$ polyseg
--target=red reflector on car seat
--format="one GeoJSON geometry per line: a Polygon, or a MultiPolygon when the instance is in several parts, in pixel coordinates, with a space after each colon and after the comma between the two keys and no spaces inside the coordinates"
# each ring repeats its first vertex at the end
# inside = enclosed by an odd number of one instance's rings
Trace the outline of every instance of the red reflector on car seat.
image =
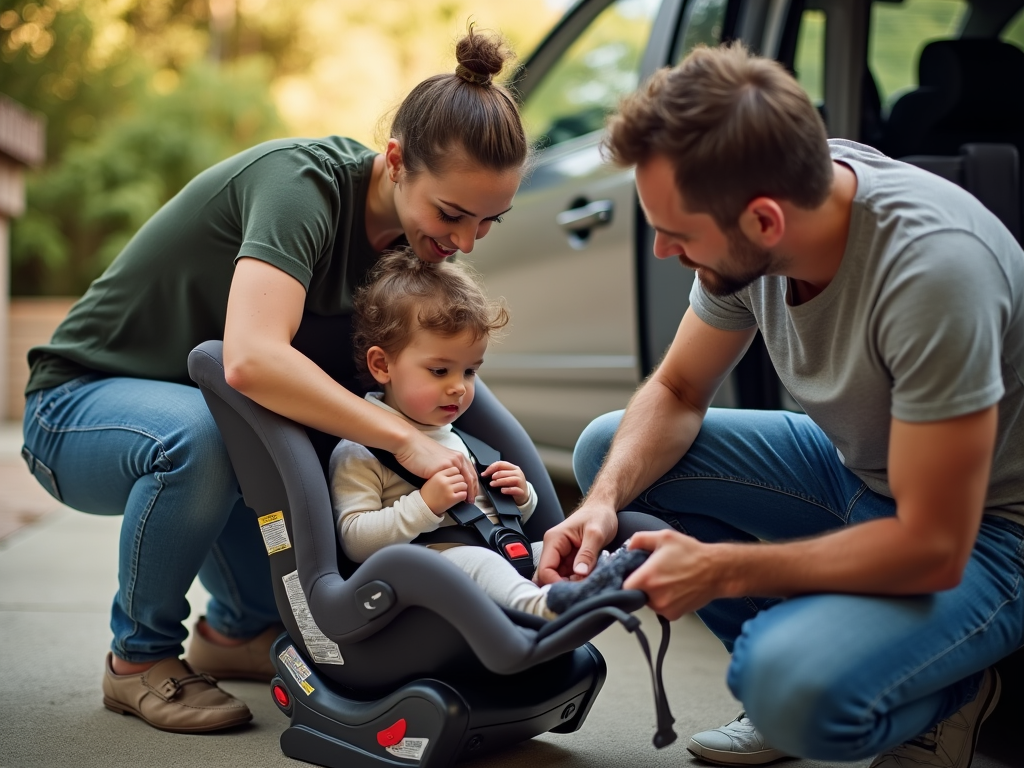
{"type": "Polygon", "coordinates": [[[273,687],[273,696],[279,705],[286,708],[290,706],[290,698],[286,690],[278,684],[273,687]]]}
{"type": "Polygon", "coordinates": [[[529,553],[525,546],[520,542],[515,542],[505,546],[505,550],[509,557],[514,558],[527,557],[529,553]]]}
{"type": "Polygon", "coordinates": [[[384,747],[392,746],[400,742],[405,736],[407,725],[405,718],[399,720],[388,728],[377,733],[377,740],[380,745],[384,747]]]}

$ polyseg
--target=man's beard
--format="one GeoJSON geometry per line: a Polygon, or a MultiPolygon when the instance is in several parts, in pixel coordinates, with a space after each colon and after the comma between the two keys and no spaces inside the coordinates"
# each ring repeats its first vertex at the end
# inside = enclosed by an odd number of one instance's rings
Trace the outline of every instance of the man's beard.
{"type": "Polygon", "coordinates": [[[769,272],[773,264],[770,252],[751,243],[735,225],[725,231],[728,243],[729,259],[736,267],[736,272],[726,274],[692,263],[683,254],[679,257],[682,264],[694,270],[702,285],[710,294],[721,297],[735,294],[769,272]]]}

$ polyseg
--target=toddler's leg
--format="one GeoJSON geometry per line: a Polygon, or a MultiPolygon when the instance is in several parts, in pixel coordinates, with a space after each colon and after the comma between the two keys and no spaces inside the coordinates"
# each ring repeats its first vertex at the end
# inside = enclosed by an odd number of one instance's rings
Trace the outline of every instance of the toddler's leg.
{"type": "Polygon", "coordinates": [[[500,604],[513,609],[550,619],[554,618],[555,614],[548,610],[546,600],[548,588],[538,586],[518,573],[514,567],[497,553],[482,546],[458,546],[441,551],[440,554],[465,572],[480,585],[487,595],[500,604]]]}

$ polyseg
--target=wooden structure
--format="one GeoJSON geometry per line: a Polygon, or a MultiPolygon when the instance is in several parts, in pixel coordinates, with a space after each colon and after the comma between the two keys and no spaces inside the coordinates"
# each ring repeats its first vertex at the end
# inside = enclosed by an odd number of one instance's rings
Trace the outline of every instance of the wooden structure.
{"type": "Polygon", "coordinates": [[[20,419],[20,410],[13,412],[10,404],[13,400],[10,381],[11,363],[9,346],[10,324],[10,288],[9,283],[10,261],[10,221],[25,212],[24,170],[41,166],[45,159],[45,124],[43,119],[31,113],[15,101],[0,94],[0,412],[0,417],[20,419]]]}

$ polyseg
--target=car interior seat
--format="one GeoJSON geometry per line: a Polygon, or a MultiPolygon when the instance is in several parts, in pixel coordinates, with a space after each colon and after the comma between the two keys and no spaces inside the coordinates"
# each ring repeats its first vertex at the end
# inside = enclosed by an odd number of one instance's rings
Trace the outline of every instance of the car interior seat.
{"type": "Polygon", "coordinates": [[[889,155],[931,171],[965,188],[991,210],[1021,243],[1024,196],[1021,189],[1020,154],[1024,149],[1024,50],[996,39],[935,40],[924,47],[918,63],[919,87],[901,96],[892,106],[878,146],[889,155]]]}
{"type": "MultiPolygon", "coordinates": [[[[272,683],[273,698],[290,721],[280,740],[285,755],[316,764],[349,768],[388,765],[448,766],[459,759],[481,755],[546,732],[569,733],[581,727],[604,681],[606,663],[588,641],[617,620],[636,634],[651,666],[658,722],[655,746],[664,746],[675,738],[660,678],[668,636],[665,622],[656,666],[633,612],[647,602],[643,592],[622,590],[588,598],[551,621],[497,606],[464,572],[426,548],[410,544],[385,547],[358,566],[346,560],[338,544],[323,465],[303,427],[254,403],[225,383],[221,341],[208,341],[194,349],[188,359],[189,374],[199,386],[223,436],[246,503],[256,513],[270,560],[275,596],[286,631],[274,644],[271,655],[278,672],[272,683]]],[[[542,465],[527,434],[480,382],[474,405],[459,421],[463,430],[491,444],[505,457],[531,471],[542,465]]],[[[563,517],[549,481],[536,484],[541,501],[525,530],[533,541],[563,517]]],[[[664,527],[661,522],[637,513],[621,513],[619,543],[635,530],[664,527]]]]}
{"type": "Polygon", "coordinates": [[[885,125],[882,151],[897,158],[912,154],[937,155],[956,155],[961,146],[968,143],[1008,143],[1024,152],[1024,51],[1011,44],[995,39],[967,39],[933,41],[923,48],[918,64],[919,86],[899,98],[892,106],[885,125]]]}
{"type": "Polygon", "coordinates": [[[964,144],[956,155],[910,155],[899,159],[929,171],[957,184],[968,191],[997,216],[1018,241],[1022,243],[1022,202],[1019,153],[1016,147],[1011,144],[972,144],[964,144]]]}

